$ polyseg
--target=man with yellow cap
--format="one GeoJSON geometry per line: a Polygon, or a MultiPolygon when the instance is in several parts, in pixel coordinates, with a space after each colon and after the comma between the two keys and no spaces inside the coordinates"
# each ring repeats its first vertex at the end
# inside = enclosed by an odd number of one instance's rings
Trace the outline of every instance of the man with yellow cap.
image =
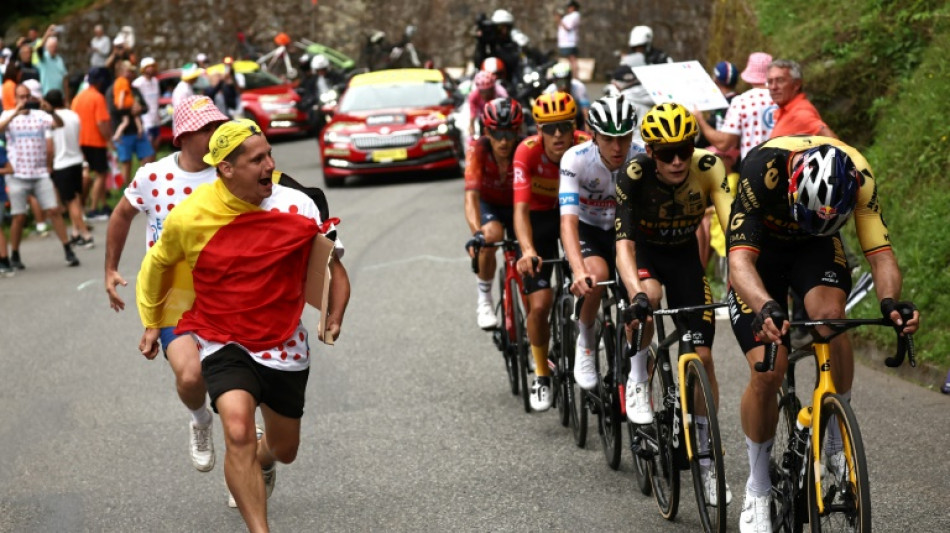
{"type": "MultiPolygon", "coordinates": [[[[214,408],[221,417],[226,444],[225,479],[250,532],[268,531],[265,503],[276,481],[276,462],[290,463],[296,458],[310,358],[308,335],[301,322],[309,257],[315,235],[335,231],[334,220],[323,221],[316,205],[306,194],[274,183],[274,162],[269,144],[254,121],[244,119],[225,122],[211,135],[204,161],[217,169],[218,180],[195,189],[166,219],[162,237],[145,257],[137,281],[137,303],[145,329],[139,348],[148,358],[157,354],[158,325],[171,296],[168,276],[178,263],[185,262],[193,273],[194,302],[179,322],[175,333],[190,333],[197,341],[203,376],[214,408]],[[260,405],[264,425],[255,432],[255,412],[260,405]]],[[[332,277],[327,315],[327,334],[337,339],[349,295],[349,281],[340,260],[344,249],[338,238],[330,265],[332,277]]]]}
{"type": "MultiPolygon", "coordinates": [[[[216,177],[216,170],[201,159],[208,149],[208,141],[217,126],[228,120],[207,96],[188,98],[173,111],[173,145],[181,147],[179,151],[139,168],[110,217],[106,235],[105,284],[111,307],[117,312],[124,309],[125,305],[116,288],[128,284],[117,270],[133,218],[141,212],[147,216],[144,245],[148,248],[154,246],[162,234],[165,219],[172,209],[202,184],[213,182],[216,177]]],[[[193,292],[190,273],[185,264],[177,269],[173,285],[177,295],[178,307],[167,306],[164,315],[157,325],[161,327],[160,336],[166,359],[174,373],[178,396],[191,414],[189,425],[189,450],[192,463],[197,470],[208,473],[214,466],[215,456],[212,435],[213,414],[209,408],[196,344],[190,336],[175,335],[174,330],[182,313],[190,307],[193,292]]]]}

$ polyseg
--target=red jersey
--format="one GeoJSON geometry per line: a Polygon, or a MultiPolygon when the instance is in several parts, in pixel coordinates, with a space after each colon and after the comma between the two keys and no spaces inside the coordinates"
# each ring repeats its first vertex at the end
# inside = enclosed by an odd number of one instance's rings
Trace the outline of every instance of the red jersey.
{"type": "Polygon", "coordinates": [[[513,185],[514,165],[510,163],[506,170],[505,175],[501,175],[498,165],[493,156],[491,146],[487,137],[483,137],[468,146],[466,157],[465,180],[465,191],[473,190],[479,191],[481,200],[491,205],[512,206],[513,202],[513,185]]]}
{"type": "MultiPolygon", "coordinates": [[[[547,159],[540,134],[526,138],[517,148],[514,157],[514,203],[530,203],[530,211],[546,211],[558,209],[559,205],[558,195],[559,189],[560,165],[547,159]]],[[[588,141],[591,136],[579,131],[575,131],[573,139],[575,145],[588,141]]]]}

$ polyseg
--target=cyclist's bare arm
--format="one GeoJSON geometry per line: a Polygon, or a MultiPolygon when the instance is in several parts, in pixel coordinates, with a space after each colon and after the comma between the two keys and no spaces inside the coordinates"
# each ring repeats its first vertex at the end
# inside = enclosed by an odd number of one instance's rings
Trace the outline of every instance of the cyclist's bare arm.
{"type": "Polygon", "coordinates": [[[126,286],[127,282],[118,271],[118,266],[133,218],[138,212],[123,195],[110,217],[107,229],[105,264],[105,285],[111,307],[117,312],[123,310],[126,305],[117,292],[116,285],[126,286]]]}
{"type": "Polygon", "coordinates": [[[467,190],[465,193],[465,217],[471,232],[473,234],[481,229],[480,218],[480,193],[476,190],[467,190]]]}
{"type": "MultiPolygon", "coordinates": [[[[513,214],[513,221],[516,238],[520,245],[522,252],[522,256],[518,263],[518,271],[523,275],[533,274],[536,268],[531,263],[531,257],[537,257],[537,253],[533,245],[533,232],[530,220],[530,204],[527,202],[517,202],[514,207],[513,214]]],[[[540,271],[540,262],[537,263],[537,271],[540,271]]]]}
{"type": "Polygon", "coordinates": [[[646,292],[640,281],[638,273],[638,269],[636,261],[636,249],[634,240],[625,239],[616,241],[616,267],[618,272],[629,295],[635,295],[641,292],[646,292]]]}
{"type": "MultiPolygon", "coordinates": [[[[867,257],[875,287],[876,293],[879,301],[888,298],[900,300],[902,281],[902,276],[895,255],[891,249],[885,249],[867,257]]],[[[906,322],[902,331],[905,334],[913,334],[919,326],[919,312],[915,310],[914,317],[906,322]]],[[[901,319],[895,311],[891,317],[895,322],[901,319]]]]}
{"type": "Polygon", "coordinates": [[[327,332],[334,342],[339,337],[344,316],[345,311],[350,297],[350,283],[347,272],[338,258],[334,256],[330,261],[331,281],[328,300],[327,325],[327,332]]]}
{"type": "MultiPolygon", "coordinates": [[[[573,281],[571,291],[575,296],[584,297],[591,289],[584,278],[592,278],[585,265],[580,246],[578,226],[579,217],[575,215],[560,215],[560,229],[561,243],[573,274],[573,281]]],[[[592,283],[603,280],[590,279],[592,283]]]]}

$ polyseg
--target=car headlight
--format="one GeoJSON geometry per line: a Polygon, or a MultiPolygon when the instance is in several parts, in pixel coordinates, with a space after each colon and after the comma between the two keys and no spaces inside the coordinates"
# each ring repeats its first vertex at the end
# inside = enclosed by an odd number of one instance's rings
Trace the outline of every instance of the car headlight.
{"type": "Polygon", "coordinates": [[[437,128],[425,131],[422,136],[426,138],[442,136],[447,134],[449,130],[449,126],[445,123],[441,123],[437,128]]]}
{"type": "Polygon", "coordinates": [[[338,96],[337,91],[331,89],[321,94],[319,99],[322,104],[327,104],[336,101],[338,96]]]}
{"type": "Polygon", "coordinates": [[[270,113],[287,111],[291,106],[284,102],[261,102],[261,106],[264,111],[270,113]]]}
{"type": "Polygon", "coordinates": [[[328,131],[324,136],[324,142],[328,144],[343,143],[349,143],[351,139],[349,135],[342,134],[338,132],[332,131],[328,131]]]}

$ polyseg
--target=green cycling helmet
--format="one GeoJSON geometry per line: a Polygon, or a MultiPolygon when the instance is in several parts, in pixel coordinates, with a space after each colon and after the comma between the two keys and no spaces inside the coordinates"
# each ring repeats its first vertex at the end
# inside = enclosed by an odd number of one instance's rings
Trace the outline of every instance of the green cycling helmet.
{"type": "Polygon", "coordinates": [[[594,132],[607,136],[616,137],[631,134],[637,126],[637,118],[634,106],[621,96],[611,96],[602,98],[592,103],[588,112],[588,122],[594,132]]]}

